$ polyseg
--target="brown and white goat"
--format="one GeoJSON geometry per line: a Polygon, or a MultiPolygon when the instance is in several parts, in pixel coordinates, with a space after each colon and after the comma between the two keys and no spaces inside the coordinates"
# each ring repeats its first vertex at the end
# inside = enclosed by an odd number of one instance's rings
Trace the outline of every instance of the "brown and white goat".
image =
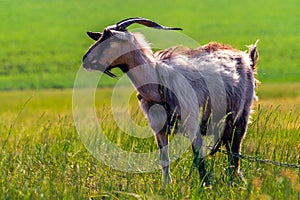
{"type": "Polygon", "coordinates": [[[256,97],[255,92],[256,80],[254,76],[258,54],[255,44],[250,47],[248,53],[237,50],[225,45],[213,42],[195,49],[191,49],[180,47],[174,47],[160,51],[154,54],[142,34],[129,32],[126,28],[133,23],[138,23],[153,28],[165,30],[182,30],[178,28],[171,28],[160,25],[150,20],[142,18],[128,18],[104,29],[103,33],[97,32],[88,32],[89,36],[96,41],[89,49],[83,58],[83,68],[90,70],[99,70],[110,76],[115,77],[111,70],[118,67],[129,76],[138,93],[141,108],[147,116],[149,123],[155,134],[156,140],[160,150],[163,184],[171,182],[170,171],[170,161],[168,153],[168,136],[171,132],[184,134],[191,140],[194,156],[193,164],[196,165],[203,183],[210,184],[206,172],[204,162],[205,154],[203,150],[204,145],[202,135],[208,135],[216,131],[212,150],[210,154],[216,153],[223,143],[229,153],[229,169],[231,173],[235,172],[241,177],[239,158],[233,155],[239,154],[243,138],[246,132],[252,103],[256,97]],[[223,125],[220,129],[212,128],[213,117],[216,123],[223,120],[223,125]],[[159,109],[151,109],[157,105],[163,106],[163,110],[159,109]]]}

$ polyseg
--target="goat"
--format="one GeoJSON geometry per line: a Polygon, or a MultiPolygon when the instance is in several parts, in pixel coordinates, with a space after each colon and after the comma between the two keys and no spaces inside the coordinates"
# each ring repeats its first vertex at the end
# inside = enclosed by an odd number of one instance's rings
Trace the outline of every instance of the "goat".
{"type": "Polygon", "coordinates": [[[256,84],[256,64],[258,60],[257,42],[250,46],[247,53],[219,43],[213,42],[195,49],[191,49],[179,46],[159,51],[154,54],[142,34],[127,32],[127,27],[135,23],[160,30],[183,30],[179,28],[166,27],[148,19],[142,18],[128,18],[104,29],[103,33],[99,32],[87,32],[90,38],[96,41],[89,49],[83,58],[83,67],[88,70],[99,70],[111,77],[117,77],[110,71],[115,68],[119,68],[126,73],[137,90],[140,106],[147,117],[150,125],[154,132],[159,149],[162,169],[162,178],[163,184],[171,183],[170,168],[170,161],[168,153],[168,134],[183,132],[191,141],[194,156],[193,165],[197,167],[202,183],[209,185],[210,181],[206,173],[204,158],[202,135],[210,135],[213,131],[216,136],[211,155],[218,151],[222,144],[228,150],[229,174],[236,174],[242,178],[239,158],[232,155],[240,153],[242,141],[247,129],[252,103],[256,98],[255,90],[256,84]],[[217,122],[223,120],[223,128],[217,129],[212,126],[213,121],[217,122]],[[152,109],[155,104],[163,107],[164,115],[161,109],[152,109]]]}

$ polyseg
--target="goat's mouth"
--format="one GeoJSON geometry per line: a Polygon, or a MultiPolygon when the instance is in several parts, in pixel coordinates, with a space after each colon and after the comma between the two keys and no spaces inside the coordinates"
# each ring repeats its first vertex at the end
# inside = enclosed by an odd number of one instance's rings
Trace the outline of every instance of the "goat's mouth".
{"type": "Polygon", "coordinates": [[[87,72],[91,72],[99,70],[100,69],[98,69],[92,65],[88,64],[84,62],[83,62],[82,66],[84,70],[89,71],[87,72]]]}
{"type": "Polygon", "coordinates": [[[84,68],[85,70],[89,72],[93,72],[97,70],[90,68],[84,68]]]}

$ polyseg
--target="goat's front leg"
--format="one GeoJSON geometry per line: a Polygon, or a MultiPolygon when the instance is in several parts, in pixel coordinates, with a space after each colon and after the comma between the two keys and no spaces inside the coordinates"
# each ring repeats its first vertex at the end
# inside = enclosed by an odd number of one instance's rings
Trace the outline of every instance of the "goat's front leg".
{"type": "Polygon", "coordinates": [[[168,153],[168,134],[164,132],[160,132],[156,134],[156,139],[158,146],[160,150],[160,157],[162,169],[162,182],[163,186],[164,186],[169,183],[169,185],[172,181],[170,173],[170,161],[168,153]]]}

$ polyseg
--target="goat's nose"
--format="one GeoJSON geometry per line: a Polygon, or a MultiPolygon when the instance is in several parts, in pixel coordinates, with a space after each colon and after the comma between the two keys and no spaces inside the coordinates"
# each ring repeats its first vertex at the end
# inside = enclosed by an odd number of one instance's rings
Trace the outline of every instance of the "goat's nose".
{"type": "Polygon", "coordinates": [[[83,59],[82,66],[85,70],[86,69],[91,68],[91,63],[87,60],[89,59],[83,59]]]}

